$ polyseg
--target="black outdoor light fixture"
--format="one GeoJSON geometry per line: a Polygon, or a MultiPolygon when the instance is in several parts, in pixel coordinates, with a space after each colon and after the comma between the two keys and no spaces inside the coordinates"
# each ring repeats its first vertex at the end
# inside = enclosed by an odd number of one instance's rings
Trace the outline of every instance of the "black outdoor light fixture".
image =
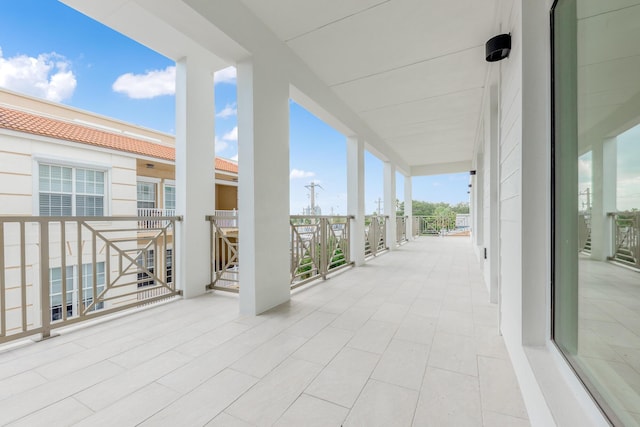
{"type": "Polygon", "coordinates": [[[486,62],[496,62],[504,59],[508,57],[511,49],[511,34],[500,34],[489,39],[486,43],[486,62]]]}
{"type": "Polygon", "coordinates": [[[472,170],[468,173],[470,173],[470,175],[476,175],[476,170],[472,170]]]}

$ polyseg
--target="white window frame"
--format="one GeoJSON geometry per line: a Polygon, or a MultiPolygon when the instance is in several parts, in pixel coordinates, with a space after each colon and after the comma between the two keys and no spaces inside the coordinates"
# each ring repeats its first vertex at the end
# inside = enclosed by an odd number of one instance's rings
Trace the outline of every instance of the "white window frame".
{"type": "MultiPolygon", "coordinates": [[[[175,192],[176,192],[176,199],[175,201],[177,206],[177,189],[174,180],[168,180],[168,179],[164,181],[162,192],[163,190],[163,208],[165,209],[169,209],[166,204],[166,188],[169,187],[173,187],[175,192]]],[[[174,211],[176,208],[176,206],[174,206],[174,211]]]]}
{"type": "Polygon", "coordinates": [[[145,208],[148,209],[159,209],[159,192],[160,184],[161,180],[157,178],[147,177],[138,177],[136,180],[136,209],[140,209],[138,207],[139,198],[138,200],[138,193],[137,188],[139,183],[150,184],[155,185],[155,192],[154,194],[155,198],[154,202],[155,206],[152,208],[145,208]]]}
{"type": "Polygon", "coordinates": [[[76,169],[85,169],[97,171],[104,173],[104,189],[103,216],[110,216],[112,211],[111,184],[112,166],[103,163],[95,162],[78,161],[60,157],[40,154],[34,154],[32,157],[33,161],[32,168],[32,211],[34,216],[40,216],[40,205],[39,200],[40,188],[39,183],[40,179],[39,166],[44,165],[63,167],[68,167],[73,169],[72,192],[72,215],[75,216],[76,208],[76,184],[75,179],[76,169]]]}

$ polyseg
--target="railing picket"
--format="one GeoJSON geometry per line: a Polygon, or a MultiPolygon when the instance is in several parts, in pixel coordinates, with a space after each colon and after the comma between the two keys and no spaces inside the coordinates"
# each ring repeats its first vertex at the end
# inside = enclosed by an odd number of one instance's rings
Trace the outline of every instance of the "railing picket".
{"type": "Polygon", "coordinates": [[[21,311],[22,331],[25,332],[27,331],[27,299],[26,290],[27,286],[26,281],[26,242],[25,223],[21,221],[20,226],[20,269],[21,303],[21,311]]]}
{"type": "Polygon", "coordinates": [[[79,317],[83,317],[84,313],[82,308],[83,294],[83,282],[84,280],[82,272],[83,258],[83,251],[82,226],[84,223],[80,221],[77,222],[78,228],[78,234],[77,238],[78,244],[78,249],[77,260],[78,258],[76,275],[77,279],[77,289],[78,299],[76,303],[76,310],[73,312],[79,317]]]}
{"type": "MultiPolygon", "coordinates": [[[[67,296],[67,282],[66,259],[66,247],[65,249],[66,236],[65,221],[61,221],[61,236],[60,240],[61,248],[61,275],[62,281],[61,285],[62,299],[62,320],[65,321],[67,320],[66,300],[67,296]]],[[[49,318],[51,319],[53,313],[49,313],[49,318]]]]}
{"type": "MultiPolygon", "coordinates": [[[[42,222],[40,225],[40,259],[41,303],[41,316],[42,338],[45,339],[50,337],[50,325],[51,321],[50,296],[49,245],[49,222],[42,222]]],[[[63,300],[63,309],[66,303],[63,300]]]]}

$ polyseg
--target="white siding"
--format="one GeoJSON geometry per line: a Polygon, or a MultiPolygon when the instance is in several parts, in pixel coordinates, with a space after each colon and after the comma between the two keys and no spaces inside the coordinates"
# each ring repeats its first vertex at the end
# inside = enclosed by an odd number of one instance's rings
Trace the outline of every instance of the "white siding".
{"type": "Polygon", "coordinates": [[[521,1],[510,1],[505,3],[505,13],[509,17],[501,31],[512,33],[512,50],[508,59],[500,63],[501,70],[500,97],[501,118],[500,127],[500,172],[499,176],[500,188],[500,269],[502,330],[506,341],[513,343],[520,343],[521,333],[521,198],[521,148],[522,134],[521,117],[522,111],[521,88],[522,77],[521,24],[521,1]]]}

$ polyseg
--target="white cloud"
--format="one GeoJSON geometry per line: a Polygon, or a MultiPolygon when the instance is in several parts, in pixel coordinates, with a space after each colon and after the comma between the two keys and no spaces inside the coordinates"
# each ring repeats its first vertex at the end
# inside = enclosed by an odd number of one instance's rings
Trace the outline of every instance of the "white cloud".
{"type": "MultiPolygon", "coordinates": [[[[119,76],[113,84],[112,88],[115,92],[122,93],[133,99],[149,99],[165,95],[175,95],[176,66],[169,66],[162,70],[152,70],[142,74],[126,73],[119,76]]],[[[214,83],[235,83],[236,79],[236,71],[235,67],[229,67],[214,73],[214,83]]]]}
{"type": "Polygon", "coordinates": [[[236,68],[233,66],[231,66],[214,73],[214,84],[223,83],[235,83],[236,79],[236,68]]]}
{"type": "Polygon", "coordinates": [[[307,178],[314,177],[315,173],[314,172],[295,169],[292,169],[290,173],[290,178],[291,180],[296,179],[307,178]]]}
{"type": "Polygon", "coordinates": [[[238,154],[235,155],[230,158],[230,159],[237,162],[238,160],[238,154]]]}
{"type": "Polygon", "coordinates": [[[41,54],[36,57],[30,57],[26,55],[20,55],[9,58],[4,58],[0,47],[0,86],[15,91],[43,98],[56,102],[60,102],[71,97],[77,85],[76,77],[71,69],[71,63],[65,57],[54,52],[41,54]]]}
{"type": "Polygon", "coordinates": [[[152,70],[142,74],[127,73],[119,76],[113,84],[112,88],[115,92],[122,93],[133,99],[149,99],[165,95],[175,95],[175,90],[176,66],[169,66],[163,70],[152,70]]]}
{"type": "Polygon", "coordinates": [[[236,103],[232,103],[234,104],[227,104],[224,109],[223,109],[216,114],[216,117],[224,119],[238,115],[237,114],[237,110],[236,103]]]}
{"type": "Polygon", "coordinates": [[[232,142],[237,142],[238,138],[238,128],[237,126],[232,129],[232,130],[228,132],[223,135],[222,140],[232,142]]]}
{"type": "Polygon", "coordinates": [[[217,155],[220,151],[221,152],[226,149],[229,145],[227,142],[216,137],[215,140],[215,152],[217,155]]]}

